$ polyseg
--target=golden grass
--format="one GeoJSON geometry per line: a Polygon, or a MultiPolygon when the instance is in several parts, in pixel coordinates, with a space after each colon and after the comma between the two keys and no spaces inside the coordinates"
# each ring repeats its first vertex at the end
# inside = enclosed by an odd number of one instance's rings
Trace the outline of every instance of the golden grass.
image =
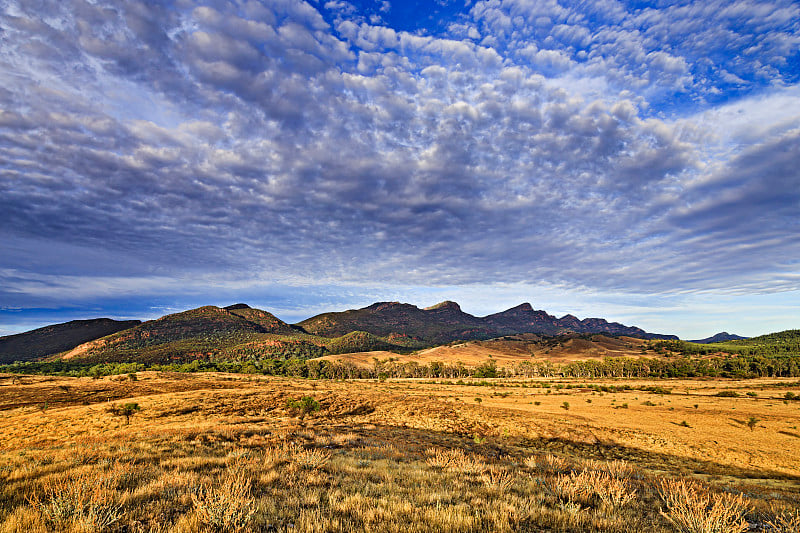
{"type": "Polygon", "coordinates": [[[174,376],[146,372],[135,382],[25,377],[22,384],[0,384],[0,460],[0,532],[76,531],[187,532],[220,531],[415,531],[552,531],[659,532],[675,530],[680,512],[708,495],[707,507],[736,500],[743,513],[733,515],[750,523],[772,523],[774,532],[790,531],[796,525],[800,486],[795,447],[774,453],[782,467],[761,468],[768,463],[765,442],[776,440],[796,422],[797,407],[772,398],[784,394],[779,382],[726,382],[724,386],[759,390],[759,397],[717,398],[720,385],[709,381],[669,382],[673,395],[660,396],[640,391],[598,395],[582,387],[572,390],[527,386],[494,388],[417,382],[325,382],[211,374],[174,376]],[[678,421],[692,414],[692,448],[686,445],[687,436],[667,419],[657,424],[648,409],[657,410],[662,418],[674,404],[683,406],[678,421]],[[321,410],[300,421],[286,408],[287,400],[308,395],[320,402],[321,410]],[[129,424],[106,410],[110,404],[134,402],[142,406],[129,424]],[[738,420],[751,412],[764,422],[754,431],[718,415],[733,406],[738,420]],[[665,475],[686,481],[688,487],[703,487],[697,494],[662,484],[665,475]],[[36,397],[52,398],[47,410],[36,408],[36,397]],[[737,452],[714,456],[710,451],[728,447],[737,452]],[[610,402],[631,404],[629,409],[611,409],[610,402]],[[637,406],[647,397],[658,407],[637,406]],[[569,413],[557,407],[569,398],[569,413]],[[740,453],[750,454],[749,463],[739,461],[740,453]],[[478,395],[485,400],[478,406],[471,399],[478,395]]]}

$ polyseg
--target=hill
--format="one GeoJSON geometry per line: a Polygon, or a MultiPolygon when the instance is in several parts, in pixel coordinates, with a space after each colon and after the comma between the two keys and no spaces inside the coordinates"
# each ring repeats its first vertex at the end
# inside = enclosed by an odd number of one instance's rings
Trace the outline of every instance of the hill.
{"type": "Polygon", "coordinates": [[[745,340],[749,338],[744,337],[733,334],[729,334],[728,332],[721,332],[705,339],[686,341],[698,344],[707,344],[720,342],[724,342],[736,340],[745,340]]]}
{"type": "Polygon", "coordinates": [[[443,344],[458,340],[483,340],[500,336],[527,333],[546,335],[571,334],[607,334],[615,336],[623,335],[651,339],[678,339],[674,336],[653,334],[641,329],[598,318],[579,319],[569,314],[559,319],[541,310],[535,310],[528,302],[502,312],[479,318],[464,312],[457,303],[446,301],[431,307],[421,309],[408,303],[390,302],[378,302],[362,309],[325,313],[300,322],[299,326],[309,333],[325,337],[340,336],[352,331],[364,331],[378,336],[405,335],[433,345],[443,344]]]}
{"type": "Polygon", "coordinates": [[[265,311],[238,304],[227,308],[207,306],[170,315],[142,323],[135,327],[79,346],[63,355],[63,359],[75,359],[100,362],[111,361],[168,362],[219,357],[271,357],[278,353],[286,353],[294,355],[321,355],[324,351],[318,344],[296,336],[302,335],[289,325],[265,311]]]}
{"type": "Polygon", "coordinates": [[[140,324],[130,329],[82,344],[61,355],[62,359],[86,362],[126,362],[157,363],[190,362],[194,360],[229,360],[306,358],[319,356],[329,353],[356,352],[372,350],[403,350],[420,347],[419,341],[400,335],[381,337],[369,333],[356,331],[332,338],[310,335],[301,328],[287,324],[270,313],[241,304],[226,307],[206,306],[166,316],[140,324]]]}
{"type": "Polygon", "coordinates": [[[87,320],[76,320],[47,326],[23,333],[8,336],[0,337],[0,363],[9,363],[15,361],[30,361],[72,349],[79,345],[135,326],[142,323],[138,320],[118,321],[107,318],[99,318],[87,320]]]}

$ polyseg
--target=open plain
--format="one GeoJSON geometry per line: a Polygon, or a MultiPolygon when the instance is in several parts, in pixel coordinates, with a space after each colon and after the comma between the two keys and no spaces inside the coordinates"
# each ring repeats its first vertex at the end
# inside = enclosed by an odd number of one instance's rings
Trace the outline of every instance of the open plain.
{"type": "Polygon", "coordinates": [[[717,380],[567,380],[558,378],[477,380],[309,380],[233,374],[144,372],[98,379],[0,374],[0,476],[0,531],[673,531],[686,510],[670,504],[670,493],[688,486],[702,506],[701,515],[723,503],[738,510],[741,528],[792,532],[800,520],[800,402],[789,399],[800,390],[797,379],[717,380]]]}

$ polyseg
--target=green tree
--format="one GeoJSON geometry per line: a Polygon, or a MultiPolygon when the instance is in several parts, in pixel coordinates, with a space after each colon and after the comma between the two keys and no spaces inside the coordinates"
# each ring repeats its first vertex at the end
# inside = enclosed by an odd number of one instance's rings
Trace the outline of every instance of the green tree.
{"type": "Polygon", "coordinates": [[[141,410],[140,406],[136,403],[127,403],[122,405],[112,405],[109,409],[110,413],[116,416],[120,416],[124,417],[126,421],[126,425],[129,425],[131,417],[137,412],[141,410]]]}

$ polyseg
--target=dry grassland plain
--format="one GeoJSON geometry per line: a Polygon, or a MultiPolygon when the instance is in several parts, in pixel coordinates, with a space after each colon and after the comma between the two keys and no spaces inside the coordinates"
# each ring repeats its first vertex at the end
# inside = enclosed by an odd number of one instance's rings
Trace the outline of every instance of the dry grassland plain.
{"type": "Polygon", "coordinates": [[[445,381],[323,381],[212,373],[190,374],[140,372],[134,380],[125,375],[98,379],[0,375],[0,532],[87,531],[167,532],[234,531],[538,531],[799,531],[800,517],[800,402],[783,399],[787,392],[800,393],[798,380],[561,380],[557,378],[445,381]],[[310,396],[320,407],[304,415],[286,402],[310,396]],[[128,424],[119,407],[136,403],[128,424]]]}

